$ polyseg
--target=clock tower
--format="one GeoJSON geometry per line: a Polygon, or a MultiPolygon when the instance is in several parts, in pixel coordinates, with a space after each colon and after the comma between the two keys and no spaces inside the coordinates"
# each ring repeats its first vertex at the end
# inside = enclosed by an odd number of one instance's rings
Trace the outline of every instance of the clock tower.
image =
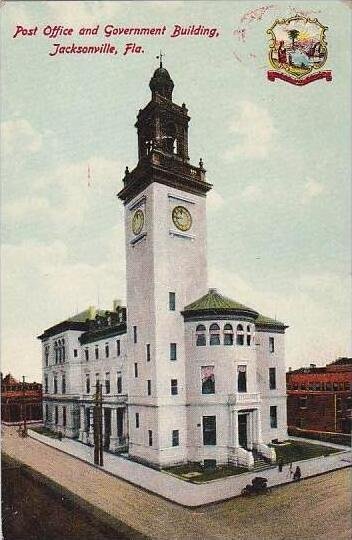
{"type": "Polygon", "coordinates": [[[129,452],[132,457],[160,466],[187,461],[187,426],[185,369],[186,363],[184,322],[181,312],[185,306],[205,293],[207,288],[206,225],[206,194],[212,186],[206,182],[202,159],[197,167],[190,164],[188,152],[188,126],[190,119],[186,105],[178,106],[172,99],[174,83],[161,62],[150,81],[151,99],[144,109],[139,111],[136,124],[138,136],[138,165],[131,171],[126,168],[122,189],[118,195],[125,205],[125,226],[127,281],[127,306],[128,312],[127,341],[129,429],[129,452]]]}

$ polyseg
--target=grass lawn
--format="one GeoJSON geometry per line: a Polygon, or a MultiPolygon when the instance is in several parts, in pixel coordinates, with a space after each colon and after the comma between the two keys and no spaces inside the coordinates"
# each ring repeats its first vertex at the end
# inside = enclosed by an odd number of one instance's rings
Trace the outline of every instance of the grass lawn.
{"type": "Polygon", "coordinates": [[[189,464],[171,467],[163,469],[165,472],[169,472],[183,480],[193,483],[200,483],[226,477],[241,474],[249,471],[247,468],[230,466],[231,465],[219,467],[212,469],[203,469],[201,465],[196,463],[189,464]]]}
{"type": "Polygon", "coordinates": [[[44,435],[52,438],[59,439],[58,433],[55,432],[45,427],[39,426],[41,427],[31,427],[30,429],[42,435],[44,435]]]}
{"type": "Polygon", "coordinates": [[[269,444],[275,449],[276,453],[277,460],[281,459],[285,464],[297,461],[309,459],[322,456],[327,456],[331,454],[335,453],[339,451],[339,449],[321,445],[298,441],[287,441],[291,443],[286,445],[281,446],[269,444]]]}

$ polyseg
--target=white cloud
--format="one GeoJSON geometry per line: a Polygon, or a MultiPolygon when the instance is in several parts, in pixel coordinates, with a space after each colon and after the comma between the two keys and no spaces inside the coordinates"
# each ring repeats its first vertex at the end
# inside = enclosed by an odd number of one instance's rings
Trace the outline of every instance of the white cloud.
{"type": "Polygon", "coordinates": [[[260,186],[256,184],[249,184],[244,188],[242,192],[242,196],[245,200],[250,201],[257,201],[262,195],[262,190],[260,186]]]}
{"type": "Polygon", "coordinates": [[[267,110],[253,102],[244,100],[239,103],[234,115],[229,126],[230,132],[235,134],[235,138],[233,142],[233,147],[228,149],[226,153],[226,158],[230,160],[237,156],[248,158],[264,159],[268,155],[273,139],[275,132],[274,124],[272,118],[267,110]]]}
{"type": "MultiPolygon", "coordinates": [[[[72,254],[64,242],[56,241],[48,244],[32,241],[24,242],[17,245],[4,244],[2,252],[2,331],[3,337],[1,345],[3,371],[10,370],[15,376],[28,375],[39,380],[41,376],[41,360],[40,345],[36,338],[44,329],[92,305],[99,304],[101,308],[110,308],[114,298],[125,298],[125,268],[122,242],[117,227],[103,239],[104,259],[98,264],[83,263],[72,260],[72,254]]],[[[94,242],[89,247],[94,250],[94,242]]]]}
{"type": "MultiPolygon", "coordinates": [[[[107,202],[116,201],[116,196],[118,181],[122,176],[122,166],[115,161],[93,156],[88,160],[63,165],[46,173],[32,181],[32,194],[29,198],[21,197],[4,205],[4,216],[5,222],[20,224],[25,224],[29,222],[38,223],[45,220],[46,228],[54,227],[56,231],[66,231],[82,224],[93,215],[97,226],[104,226],[97,216],[107,202]]],[[[117,204],[117,212],[122,211],[117,204]]]]}
{"type": "Polygon", "coordinates": [[[35,153],[39,151],[42,145],[42,137],[40,133],[33,128],[29,121],[23,118],[17,118],[13,120],[4,121],[1,125],[2,147],[3,154],[6,158],[15,155],[17,160],[19,155],[24,155],[27,153],[35,153]]]}
{"type": "Polygon", "coordinates": [[[307,182],[305,183],[304,188],[302,194],[302,203],[305,204],[318,197],[324,192],[325,188],[323,184],[311,178],[307,178],[307,182]]]}
{"type": "Polygon", "coordinates": [[[216,211],[223,206],[224,202],[223,198],[216,190],[212,189],[209,194],[207,198],[207,207],[208,209],[216,211]]]}
{"type": "Polygon", "coordinates": [[[50,213],[50,203],[46,198],[42,197],[36,197],[32,196],[25,199],[22,198],[8,203],[4,205],[3,210],[4,220],[10,222],[16,222],[25,221],[29,218],[30,219],[39,212],[46,215],[50,213]]]}
{"type": "Polygon", "coordinates": [[[350,284],[348,278],[332,273],[314,273],[299,275],[288,283],[284,290],[276,291],[271,288],[267,290],[261,290],[240,275],[229,270],[212,267],[210,271],[210,284],[215,287],[220,284],[219,292],[268,316],[282,321],[289,325],[286,335],[286,367],[291,366],[295,368],[312,362],[320,365],[324,365],[338,357],[351,354],[350,331],[351,314],[349,305],[350,291],[350,284]]]}

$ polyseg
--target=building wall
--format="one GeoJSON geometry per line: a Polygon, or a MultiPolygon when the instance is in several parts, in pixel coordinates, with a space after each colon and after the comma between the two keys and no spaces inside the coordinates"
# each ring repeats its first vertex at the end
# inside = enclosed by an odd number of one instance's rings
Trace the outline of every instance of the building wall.
{"type": "MultiPolygon", "coordinates": [[[[186,397],[185,378],[184,324],[180,312],[186,304],[206,292],[205,219],[205,199],[195,195],[186,195],[182,192],[160,184],[154,183],[125,207],[128,324],[129,404],[139,407],[145,422],[145,429],[153,431],[153,447],[143,446],[147,457],[154,455],[153,462],[161,463],[166,459],[176,462],[183,461],[185,454],[185,437],[180,438],[180,446],[170,448],[170,415],[172,415],[174,428],[185,434],[186,427],[185,401],[186,397]],[[173,208],[178,205],[185,206],[191,212],[193,221],[191,230],[183,235],[177,233],[171,217],[173,208]],[[145,213],[145,221],[140,240],[136,244],[131,225],[134,212],[139,208],[145,213]],[[176,294],[176,311],[169,311],[169,291],[176,294]],[[170,343],[177,343],[177,360],[170,361],[170,343]],[[171,379],[177,379],[178,395],[171,395],[171,379]],[[146,344],[150,344],[151,360],[146,362],[146,344]],[[194,260],[199,264],[196,281],[194,277],[194,260]],[[137,327],[137,343],[134,343],[133,326],[137,327]],[[151,396],[147,391],[147,380],[151,380],[151,396]],[[138,363],[138,378],[134,373],[134,363],[138,363]]],[[[130,451],[134,457],[143,457],[140,435],[136,433],[130,415],[130,451]]]]}
{"type": "Polygon", "coordinates": [[[268,443],[275,439],[284,440],[287,438],[286,386],[285,363],[284,334],[272,331],[259,331],[257,328],[256,335],[257,367],[257,376],[258,388],[261,398],[261,409],[262,435],[264,442],[268,443]],[[275,368],[276,376],[276,389],[270,389],[269,380],[269,368],[275,368]],[[270,407],[277,407],[277,428],[271,427],[270,414],[270,407]],[[269,346],[269,338],[274,338],[274,350],[272,353],[269,346]]]}

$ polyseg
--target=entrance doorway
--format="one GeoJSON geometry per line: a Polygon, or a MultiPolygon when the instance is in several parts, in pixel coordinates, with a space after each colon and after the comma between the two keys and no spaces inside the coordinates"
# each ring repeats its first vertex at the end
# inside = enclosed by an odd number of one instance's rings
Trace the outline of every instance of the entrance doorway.
{"type": "Polygon", "coordinates": [[[117,434],[120,439],[122,438],[123,434],[123,410],[122,408],[118,408],[117,411],[117,434]]]}
{"type": "Polygon", "coordinates": [[[104,446],[104,450],[108,450],[109,448],[110,443],[111,427],[111,409],[109,408],[104,408],[104,438],[103,442],[104,446]]]}
{"type": "Polygon", "coordinates": [[[248,415],[246,414],[239,414],[238,417],[238,433],[239,445],[244,448],[246,449],[247,447],[248,442],[247,437],[247,421],[248,415]]]}

